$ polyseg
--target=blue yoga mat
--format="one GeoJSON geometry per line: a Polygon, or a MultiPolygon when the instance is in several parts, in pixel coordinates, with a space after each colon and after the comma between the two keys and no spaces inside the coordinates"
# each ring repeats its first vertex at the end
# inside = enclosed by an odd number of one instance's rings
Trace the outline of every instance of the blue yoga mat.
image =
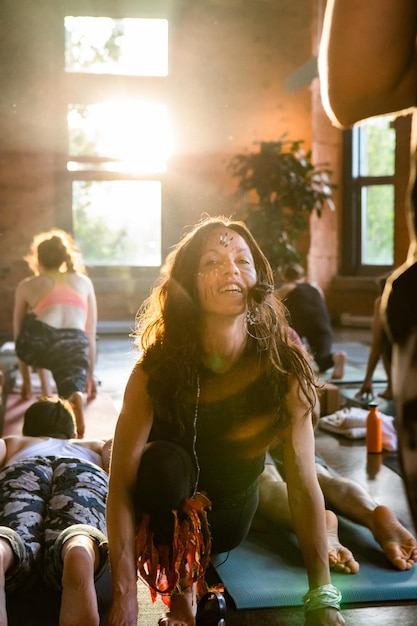
{"type": "MultiPolygon", "coordinates": [[[[238,609],[285,607],[302,605],[302,597],[308,589],[307,578],[294,534],[283,532],[280,537],[267,533],[252,533],[239,547],[227,554],[212,555],[212,563],[238,609]]],[[[386,558],[378,544],[374,540],[369,530],[341,519],[340,526],[340,535],[342,543],[349,547],[360,564],[360,572],[355,575],[332,573],[332,582],[341,590],[343,598],[342,604],[374,603],[410,600],[417,600],[417,567],[404,572],[395,569],[386,558]]]]}
{"type": "MultiPolygon", "coordinates": [[[[326,382],[330,382],[336,385],[356,384],[361,385],[365,377],[365,365],[356,365],[347,363],[345,366],[345,370],[343,378],[339,379],[332,379],[332,368],[320,374],[320,379],[326,382]]],[[[387,379],[386,374],[382,367],[378,366],[375,371],[373,377],[373,383],[377,384],[382,383],[386,383],[387,379]]]]}

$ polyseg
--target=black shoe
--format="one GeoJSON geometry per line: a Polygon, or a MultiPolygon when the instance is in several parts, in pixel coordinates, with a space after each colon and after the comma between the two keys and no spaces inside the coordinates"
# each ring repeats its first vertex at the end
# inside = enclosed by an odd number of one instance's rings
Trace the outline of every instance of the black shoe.
{"type": "Polygon", "coordinates": [[[196,618],[196,626],[226,626],[226,601],[222,593],[213,590],[205,594],[198,603],[196,618]]]}

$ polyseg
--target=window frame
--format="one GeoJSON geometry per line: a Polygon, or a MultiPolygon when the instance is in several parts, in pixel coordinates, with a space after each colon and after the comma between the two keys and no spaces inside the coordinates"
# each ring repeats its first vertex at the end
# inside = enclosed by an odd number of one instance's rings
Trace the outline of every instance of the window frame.
{"type": "MultiPolygon", "coordinates": [[[[394,194],[394,219],[395,217],[396,178],[397,161],[395,152],[394,171],[392,175],[372,176],[354,175],[355,170],[360,171],[354,163],[354,129],[343,130],[342,151],[342,218],[341,222],[342,234],[341,240],[342,250],[342,274],[350,276],[377,276],[389,273],[393,270],[395,264],[385,265],[370,265],[362,262],[362,227],[361,223],[362,213],[362,192],[363,188],[379,185],[392,185],[394,194]]],[[[391,124],[395,132],[395,145],[398,140],[395,119],[391,124]]],[[[360,126],[356,128],[356,132],[360,132],[360,126]]],[[[395,249],[395,240],[393,231],[393,240],[395,249]]]]}
{"type": "MultiPolygon", "coordinates": [[[[91,169],[92,170],[71,171],[66,168],[69,161],[86,161],[83,157],[75,158],[68,153],[68,133],[67,118],[68,106],[72,104],[91,105],[104,102],[116,93],[127,99],[149,99],[169,105],[168,88],[169,74],[165,76],[139,76],[65,72],[65,39],[64,18],[68,15],[78,16],[109,17],[114,19],[131,18],[145,18],[166,19],[170,28],[170,14],[167,0],[153,0],[141,2],[139,7],[136,1],[125,0],[116,4],[111,0],[101,0],[86,8],[84,1],[64,1],[61,6],[61,25],[62,73],[60,77],[60,109],[61,125],[60,150],[56,157],[56,176],[57,192],[56,213],[58,226],[73,234],[72,184],[74,180],[114,181],[121,180],[155,180],[161,182],[161,263],[165,257],[167,247],[166,216],[168,211],[166,186],[167,172],[142,175],[91,169]]],[[[161,266],[102,266],[87,266],[89,275],[93,278],[114,281],[116,288],[118,279],[125,276],[146,280],[156,280],[161,266]]],[[[93,164],[107,159],[93,156],[86,159],[93,164]]],[[[170,40],[168,36],[168,64],[170,59],[170,40]]]]}

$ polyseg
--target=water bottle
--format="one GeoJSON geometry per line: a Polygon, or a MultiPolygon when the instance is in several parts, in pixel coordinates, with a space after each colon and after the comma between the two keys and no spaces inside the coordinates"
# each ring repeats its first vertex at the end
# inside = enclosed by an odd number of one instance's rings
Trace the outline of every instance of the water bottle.
{"type": "Polygon", "coordinates": [[[366,445],[368,453],[382,453],[382,419],[378,411],[378,406],[376,402],[370,402],[368,406],[369,410],[366,422],[366,445]]]}

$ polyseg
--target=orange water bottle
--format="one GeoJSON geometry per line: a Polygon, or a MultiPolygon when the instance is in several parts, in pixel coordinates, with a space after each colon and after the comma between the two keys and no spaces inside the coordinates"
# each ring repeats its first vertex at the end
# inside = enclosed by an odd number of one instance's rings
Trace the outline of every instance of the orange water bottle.
{"type": "Polygon", "coordinates": [[[375,402],[370,402],[368,406],[369,410],[366,422],[366,444],[368,453],[382,453],[382,419],[378,411],[378,404],[375,402]]]}

